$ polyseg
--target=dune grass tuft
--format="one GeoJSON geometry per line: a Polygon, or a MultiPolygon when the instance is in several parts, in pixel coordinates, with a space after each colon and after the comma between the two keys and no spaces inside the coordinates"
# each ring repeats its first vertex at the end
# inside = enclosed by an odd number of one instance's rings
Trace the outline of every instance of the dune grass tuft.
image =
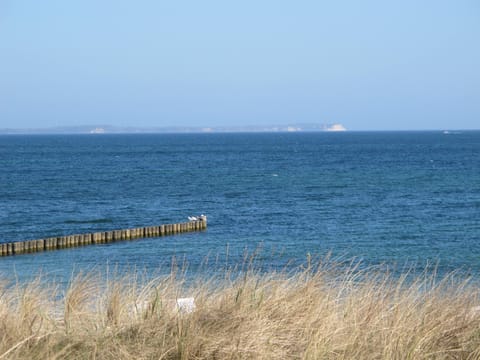
{"type": "Polygon", "coordinates": [[[412,280],[408,275],[394,277],[377,272],[361,271],[354,267],[347,269],[326,265],[312,267],[310,263],[297,272],[261,273],[251,269],[235,276],[212,277],[187,281],[176,273],[148,281],[139,280],[135,275],[109,281],[95,274],[77,275],[65,290],[60,291],[58,286],[37,280],[26,284],[0,284],[0,359],[271,359],[480,359],[480,314],[479,287],[449,276],[439,279],[425,274],[412,280]],[[195,311],[179,311],[175,299],[192,296],[195,300],[195,311]]]}

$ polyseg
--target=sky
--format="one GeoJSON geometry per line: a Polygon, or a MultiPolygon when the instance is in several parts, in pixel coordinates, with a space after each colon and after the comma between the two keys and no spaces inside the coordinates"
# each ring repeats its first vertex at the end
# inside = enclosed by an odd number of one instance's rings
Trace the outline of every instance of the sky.
{"type": "Polygon", "coordinates": [[[83,0],[0,0],[0,128],[20,128],[108,124],[120,126],[233,126],[308,123],[341,123],[350,130],[480,129],[480,4],[479,0],[325,1],[245,0],[241,1],[83,0]]]}

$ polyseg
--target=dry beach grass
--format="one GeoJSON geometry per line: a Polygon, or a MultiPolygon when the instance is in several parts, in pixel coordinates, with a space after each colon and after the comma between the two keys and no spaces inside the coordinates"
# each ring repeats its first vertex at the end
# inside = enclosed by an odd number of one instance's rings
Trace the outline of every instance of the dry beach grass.
{"type": "Polygon", "coordinates": [[[409,276],[395,277],[373,271],[360,271],[353,266],[347,269],[328,263],[313,267],[309,265],[293,273],[260,273],[251,269],[233,277],[228,273],[220,279],[213,277],[187,283],[175,270],[168,276],[145,282],[133,275],[115,280],[108,280],[93,274],[75,276],[66,290],[38,281],[15,285],[3,284],[0,288],[0,359],[297,359],[480,359],[480,315],[479,286],[456,281],[452,276],[441,279],[428,275],[406,280],[409,276]],[[187,296],[195,297],[194,312],[178,311],[175,299],[187,296]]]}

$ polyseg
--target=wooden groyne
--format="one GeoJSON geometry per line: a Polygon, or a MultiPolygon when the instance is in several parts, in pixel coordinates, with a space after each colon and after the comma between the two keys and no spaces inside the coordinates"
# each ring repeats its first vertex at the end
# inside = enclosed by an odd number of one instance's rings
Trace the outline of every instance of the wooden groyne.
{"type": "Polygon", "coordinates": [[[207,225],[206,217],[204,219],[172,224],[116,230],[83,234],[77,234],[58,237],[53,237],[42,239],[13,242],[0,244],[0,256],[7,256],[46,251],[97,244],[109,243],[113,242],[143,238],[154,237],[158,237],[180,233],[198,231],[206,229],[207,225]]]}

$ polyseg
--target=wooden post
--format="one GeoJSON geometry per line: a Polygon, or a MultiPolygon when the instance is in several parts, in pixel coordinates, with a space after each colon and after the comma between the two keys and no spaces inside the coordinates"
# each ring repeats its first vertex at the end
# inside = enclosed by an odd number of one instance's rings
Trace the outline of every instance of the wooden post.
{"type": "Polygon", "coordinates": [[[22,249],[23,242],[14,242],[13,245],[13,250],[14,254],[21,254],[23,252],[22,249]]]}
{"type": "Polygon", "coordinates": [[[45,249],[45,240],[43,239],[41,239],[36,241],[36,251],[39,252],[43,252],[45,249]]]}

